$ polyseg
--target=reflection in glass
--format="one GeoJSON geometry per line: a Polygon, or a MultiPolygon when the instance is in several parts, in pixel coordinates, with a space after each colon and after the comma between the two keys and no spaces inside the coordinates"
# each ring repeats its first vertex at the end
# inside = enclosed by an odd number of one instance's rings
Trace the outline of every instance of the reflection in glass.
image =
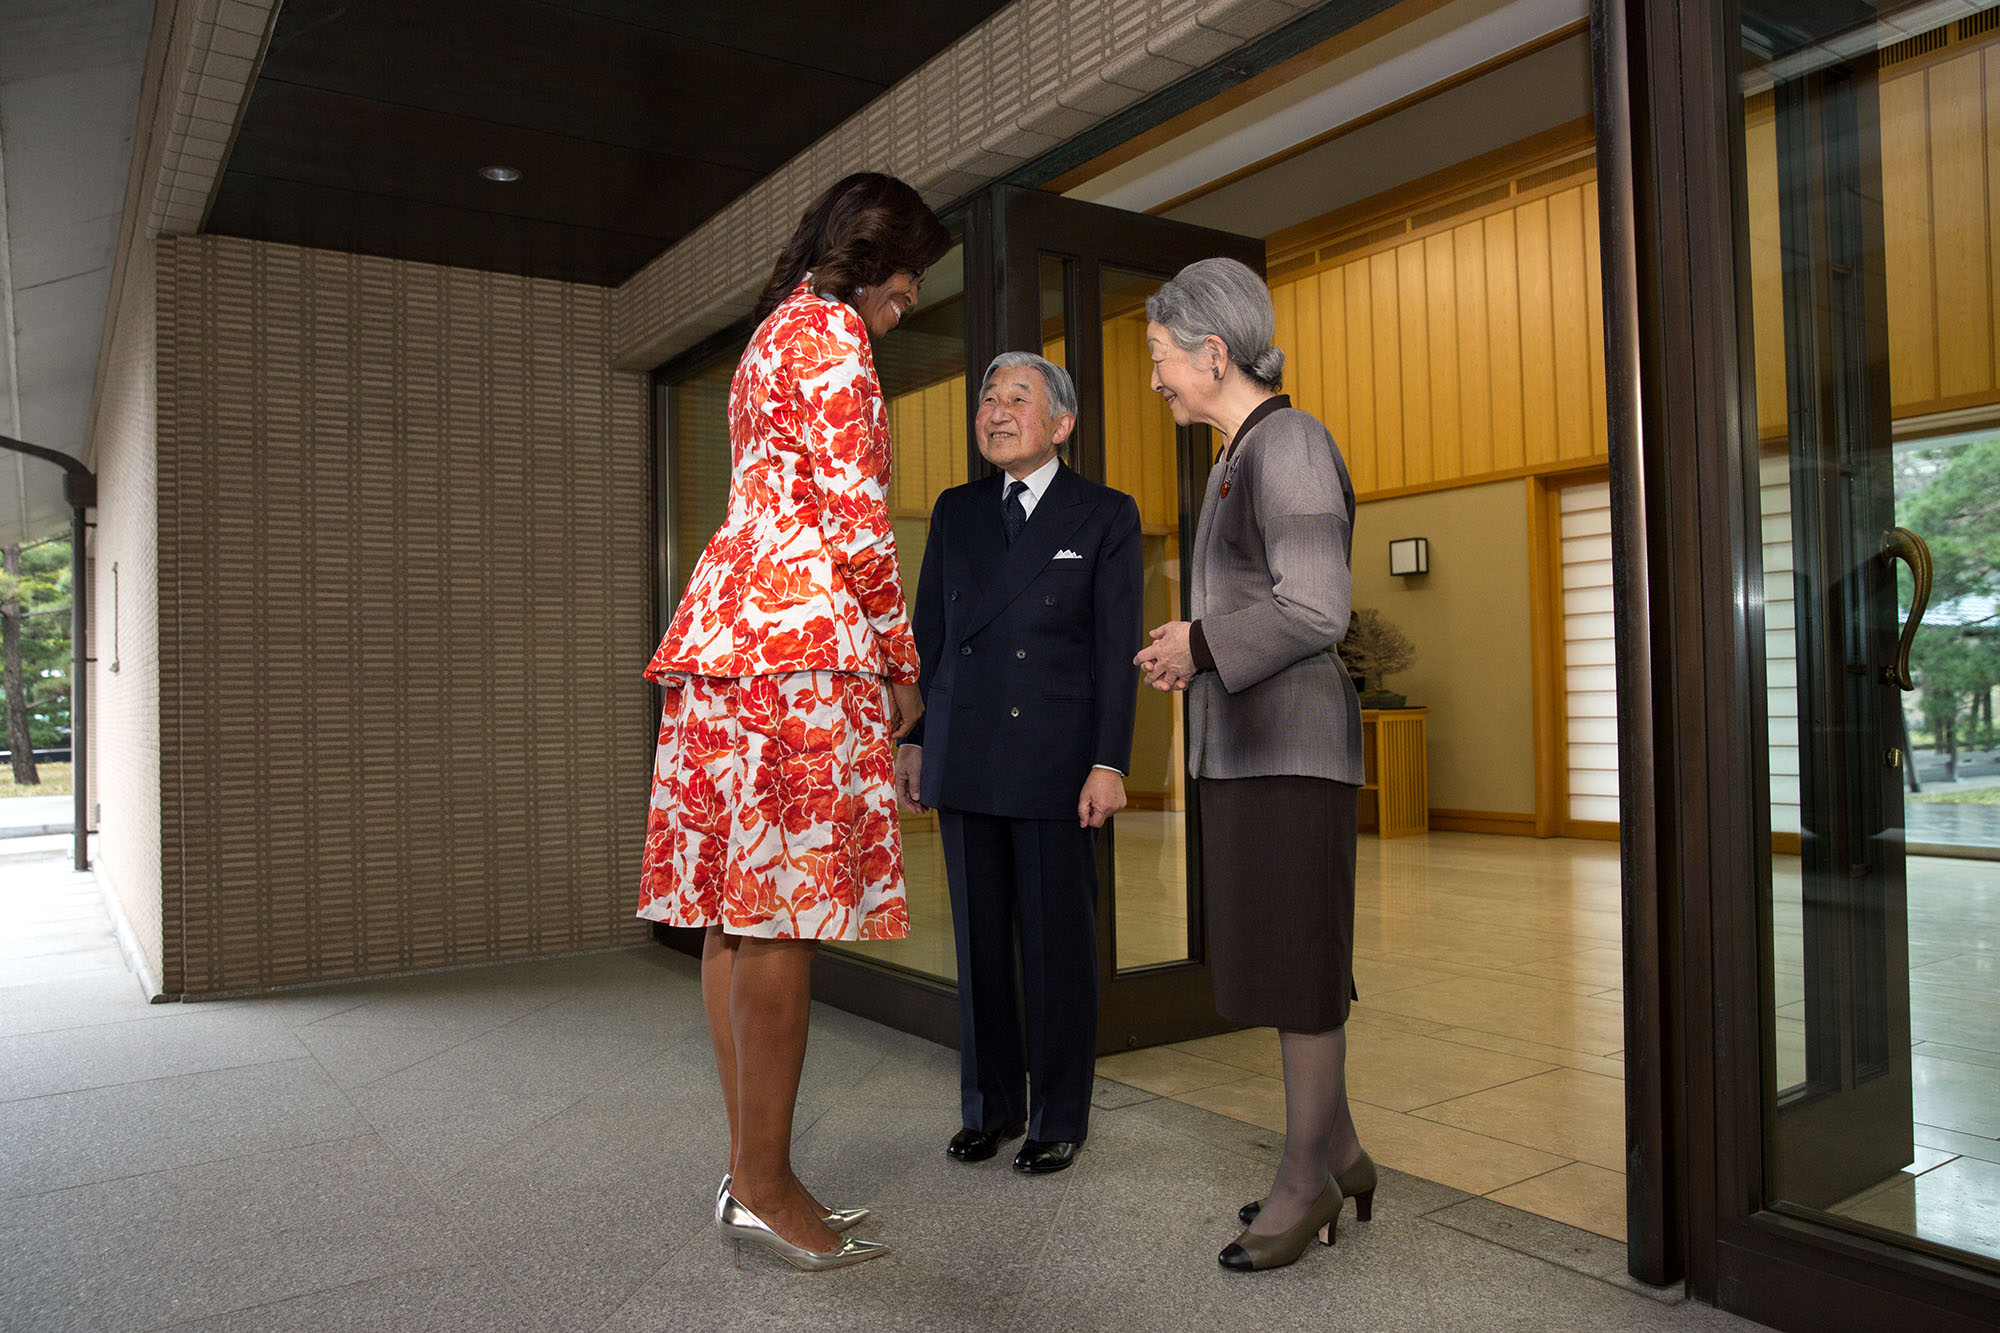
{"type": "Polygon", "coordinates": [[[1988,169],[1989,126],[2000,121],[2000,5],[1969,6],[1927,31],[1901,16],[1843,29],[1838,11],[1744,0],[1744,226],[1750,264],[1772,841],[1767,990],[1770,1201],[1892,1238],[1912,1237],[2000,1260],[2000,882],[1989,858],[2000,845],[1993,708],[2000,679],[2000,527],[1989,501],[2000,481],[2000,265],[1988,237],[2000,210],[2000,178],[1988,169]],[[1910,659],[1918,690],[1885,703],[1878,672],[1909,603],[1909,577],[1892,605],[1875,556],[1888,526],[1908,527],[1930,544],[1939,574],[1910,659]]]}
{"type": "MultiPolygon", "coordinates": [[[[1143,625],[1155,626],[1184,616],[1180,521],[1178,431],[1164,403],[1150,388],[1151,360],[1146,347],[1144,302],[1163,279],[1106,267],[1101,273],[1105,483],[1134,496],[1140,510],[1145,574],[1143,625]]],[[[1114,831],[1116,966],[1122,970],[1190,958],[1186,829],[1186,792],[1182,696],[1141,688],[1130,772],[1126,782],[1129,807],[1116,818],[1114,831]]]]}
{"type": "Polygon", "coordinates": [[[741,348],[672,386],[670,402],[671,442],[671,513],[670,554],[671,604],[677,604],[707,542],[726,517],[731,465],[727,411],[728,394],[741,348]]]}
{"type": "MultiPolygon", "coordinates": [[[[957,244],[925,274],[919,304],[897,329],[877,341],[873,350],[887,403],[894,454],[889,503],[905,600],[914,598],[933,505],[941,491],[968,480],[963,247],[957,244]]],[[[957,979],[950,907],[936,814],[902,815],[900,821],[911,928],[907,939],[829,946],[878,962],[889,963],[947,981],[957,979]]]]}

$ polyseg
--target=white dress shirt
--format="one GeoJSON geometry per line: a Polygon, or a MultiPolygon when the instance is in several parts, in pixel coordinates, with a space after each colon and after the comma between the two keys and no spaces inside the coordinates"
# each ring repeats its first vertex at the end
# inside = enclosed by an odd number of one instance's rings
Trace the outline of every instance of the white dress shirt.
{"type": "MultiPolygon", "coordinates": [[[[1019,494],[1019,499],[1027,515],[1031,516],[1040,500],[1051,484],[1061,464],[1060,455],[1050,458],[1044,465],[1022,480],[1026,483],[1027,489],[1019,494]]],[[[1014,478],[1009,477],[1001,489],[1002,503],[1004,509],[1007,491],[1011,489],[1014,478]]]]}

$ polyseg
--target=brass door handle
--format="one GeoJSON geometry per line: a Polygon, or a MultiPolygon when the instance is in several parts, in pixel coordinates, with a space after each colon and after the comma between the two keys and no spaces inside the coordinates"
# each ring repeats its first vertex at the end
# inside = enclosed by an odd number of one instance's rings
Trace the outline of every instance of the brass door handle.
{"type": "Polygon", "coordinates": [[[1915,689],[1910,664],[1913,643],[1931,594],[1933,575],[1933,561],[1927,545],[1916,533],[1906,528],[1896,526],[1885,533],[1878,559],[1891,568],[1900,558],[1909,564],[1914,578],[1913,600],[1901,631],[1896,663],[1883,669],[1883,678],[1907,692],[1915,689]]]}

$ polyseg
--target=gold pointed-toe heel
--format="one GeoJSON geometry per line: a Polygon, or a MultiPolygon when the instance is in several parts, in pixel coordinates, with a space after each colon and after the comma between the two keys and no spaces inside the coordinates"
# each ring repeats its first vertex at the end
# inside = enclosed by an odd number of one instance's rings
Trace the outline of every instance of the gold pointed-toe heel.
{"type": "Polygon", "coordinates": [[[813,1251],[787,1241],[726,1190],[722,1192],[717,1224],[719,1237],[732,1245],[739,1268],[742,1242],[756,1242],[802,1271],[820,1271],[847,1266],[878,1257],[888,1252],[887,1245],[845,1237],[835,1249],[823,1252],[813,1251]]]}
{"type": "MultiPolygon", "coordinates": [[[[867,1218],[872,1210],[866,1207],[831,1209],[823,1213],[822,1222],[837,1234],[851,1229],[867,1218]]],[[[719,1225],[722,1219],[723,1200],[727,1196],[733,1182],[732,1174],[724,1173],[715,1196],[714,1216],[719,1225]]]]}
{"type": "Polygon", "coordinates": [[[1247,1229],[1218,1255],[1218,1264],[1233,1271],[1262,1271],[1291,1265],[1300,1257],[1315,1237],[1324,1245],[1332,1246],[1337,1238],[1337,1224],[1344,1198],[1337,1183],[1329,1181],[1325,1189],[1298,1224],[1286,1231],[1272,1235],[1255,1235],[1247,1229]]]}
{"type": "MultiPolygon", "coordinates": [[[[1366,1222],[1372,1219],[1372,1199],[1378,1180],[1376,1167],[1364,1148],[1355,1161],[1334,1176],[1344,1197],[1352,1197],[1356,1203],[1358,1221],[1366,1222]]],[[[1246,1228],[1253,1222],[1263,1206],[1263,1200],[1253,1200],[1238,1209],[1239,1220],[1246,1228]]]]}
{"type": "Polygon", "coordinates": [[[843,1233],[857,1225],[870,1215],[870,1209],[865,1207],[830,1209],[822,1217],[823,1224],[836,1233],[843,1233]]]}

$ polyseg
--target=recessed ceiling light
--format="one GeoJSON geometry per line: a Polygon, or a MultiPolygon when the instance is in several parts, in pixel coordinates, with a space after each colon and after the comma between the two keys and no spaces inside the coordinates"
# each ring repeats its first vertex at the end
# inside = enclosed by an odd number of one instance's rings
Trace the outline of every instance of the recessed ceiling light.
{"type": "Polygon", "coordinates": [[[483,167],[479,174],[490,181],[501,182],[512,182],[518,180],[522,174],[519,169],[510,166],[498,165],[483,167]]]}

